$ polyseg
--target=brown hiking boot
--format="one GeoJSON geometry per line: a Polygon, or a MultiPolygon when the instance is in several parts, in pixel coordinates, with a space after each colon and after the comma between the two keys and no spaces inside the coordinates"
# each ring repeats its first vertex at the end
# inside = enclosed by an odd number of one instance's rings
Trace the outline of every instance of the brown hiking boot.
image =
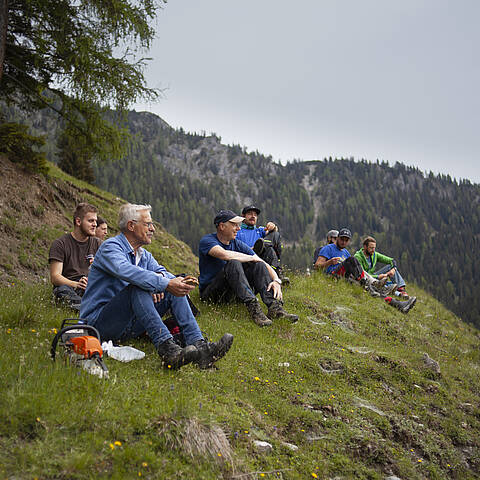
{"type": "Polygon", "coordinates": [[[265,316],[259,303],[256,299],[245,304],[255,324],[261,327],[268,326],[272,324],[271,320],[265,316]]]}
{"type": "Polygon", "coordinates": [[[278,318],[284,318],[288,320],[292,323],[296,323],[298,320],[298,315],[287,313],[283,308],[282,304],[277,301],[270,305],[268,309],[267,317],[271,319],[278,318]]]}

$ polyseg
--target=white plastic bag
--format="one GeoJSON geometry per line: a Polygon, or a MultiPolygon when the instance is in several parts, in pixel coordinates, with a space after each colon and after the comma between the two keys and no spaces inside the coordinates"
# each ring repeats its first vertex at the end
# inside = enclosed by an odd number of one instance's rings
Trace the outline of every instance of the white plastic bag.
{"type": "Polygon", "coordinates": [[[102,348],[105,354],[110,357],[119,361],[128,362],[134,360],[142,359],[145,357],[145,353],[139,350],[129,346],[122,346],[118,347],[113,345],[111,340],[108,342],[102,342],[102,348]]]}

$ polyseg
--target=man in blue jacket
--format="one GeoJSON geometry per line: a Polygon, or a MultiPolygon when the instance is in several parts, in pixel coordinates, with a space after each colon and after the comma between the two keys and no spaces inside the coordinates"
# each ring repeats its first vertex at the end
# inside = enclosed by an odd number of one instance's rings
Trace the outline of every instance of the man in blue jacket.
{"type": "Polygon", "coordinates": [[[150,213],[151,209],[150,205],[138,205],[128,204],[121,207],[119,214],[119,224],[120,234],[105,241],[100,247],[91,266],[87,288],[81,302],[80,317],[97,328],[103,340],[122,341],[140,336],[146,332],[157,350],[166,368],[176,369],[192,361],[202,368],[207,368],[227,352],[233,341],[233,335],[227,334],[217,343],[207,343],[204,339],[189,305],[187,295],[196,287],[182,277],[176,277],[167,271],[164,266],[158,264],[152,254],[141,247],[151,243],[155,228],[150,213]],[[174,342],[171,333],[162,321],[162,316],[170,309],[175,317],[185,338],[186,347],[182,348],[174,342]]]}
{"type": "Polygon", "coordinates": [[[253,205],[250,205],[243,208],[242,215],[244,218],[241,228],[237,235],[237,239],[242,241],[252,248],[257,255],[274,268],[284,284],[289,283],[289,279],[283,276],[280,259],[282,249],[280,233],[278,231],[278,227],[271,221],[264,226],[257,226],[258,217],[261,212],[259,208],[253,205]]]}

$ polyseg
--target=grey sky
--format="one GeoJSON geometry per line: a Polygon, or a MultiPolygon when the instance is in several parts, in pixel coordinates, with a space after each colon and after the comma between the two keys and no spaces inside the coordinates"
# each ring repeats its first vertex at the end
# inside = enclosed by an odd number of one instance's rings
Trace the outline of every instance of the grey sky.
{"type": "Polygon", "coordinates": [[[480,52],[480,0],[450,0],[299,0],[292,2],[281,0],[171,0],[158,15],[158,38],[149,54],[153,59],[147,70],[149,86],[165,89],[164,98],[155,104],[134,106],[138,110],[148,110],[158,114],[171,125],[190,131],[216,132],[224,143],[237,143],[284,161],[293,159],[310,160],[331,156],[400,161],[406,164],[480,182],[480,52]]]}

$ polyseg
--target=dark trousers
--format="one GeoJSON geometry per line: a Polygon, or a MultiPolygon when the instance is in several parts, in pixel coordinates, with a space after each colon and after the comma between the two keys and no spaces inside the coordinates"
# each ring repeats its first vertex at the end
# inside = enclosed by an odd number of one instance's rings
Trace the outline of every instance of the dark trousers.
{"type": "Polygon", "coordinates": [[[201,299],[220,303],[233,301],[237,299],[243,303],[247,303],[255,299],[258,292],[267,307],[275,302],[272,290],[266,291],[271,279],[268,270],[263,262],[248,262],[242,263],[237,260],[231,260],[226,262],[225,266],[205,288],[201,291],[201,299]]]}
{"type": "Polygon", "coordinates": [[[269,233],[264,237],[263,242],[264,247],[263,252],[259,255],[263,260],[276,269],[280,267],[281,244],[280,233],[275,231],[269,233]]]}

